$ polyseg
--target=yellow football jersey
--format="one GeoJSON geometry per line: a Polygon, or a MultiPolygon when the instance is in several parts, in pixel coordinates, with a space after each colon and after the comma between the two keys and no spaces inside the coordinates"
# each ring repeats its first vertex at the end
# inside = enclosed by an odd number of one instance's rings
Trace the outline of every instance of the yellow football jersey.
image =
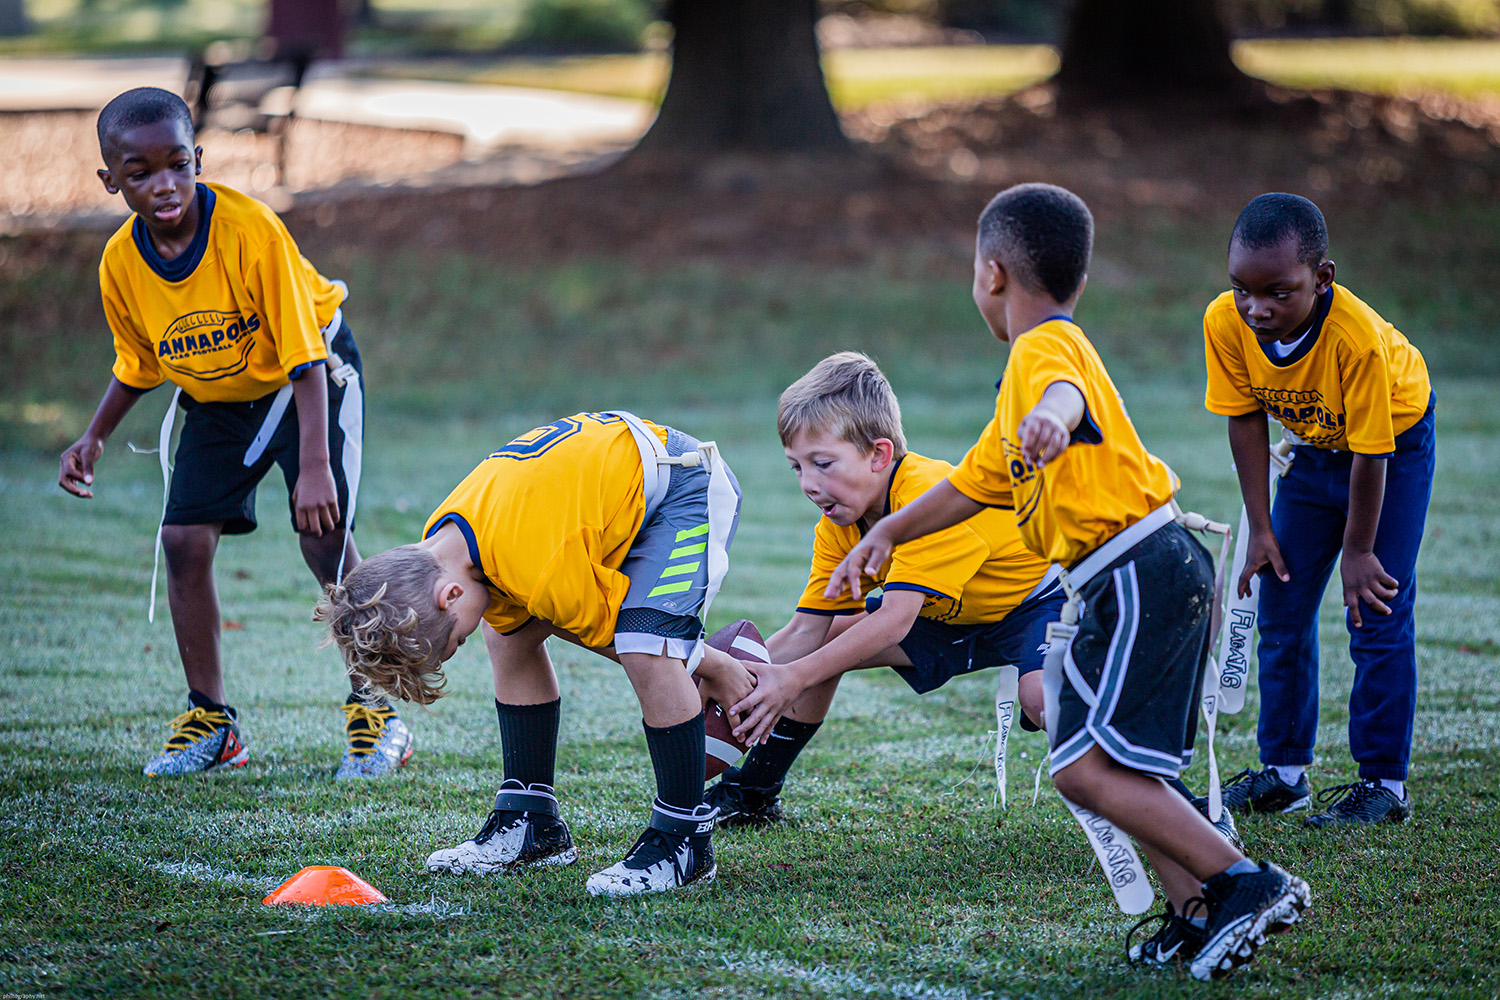
{"type": "MultiPolygon", "coordinates": [[[[897,546],[877,578],[862,580],[863,593],[881,585],[887,590],[916,590],[926,594],[920,617],[955,624],[971,624],[998,621],[1027,597],[1048,570],[1048,564],[1028,552],[1019,535],[1014,517],[1005,511],[987,510],[958,525],[897,546]]],[[[822,517],[815,528],[810,576],[797,610],[802,612],[828,614],[863,610],[863,602],[853,600],[847,592],[834,600],[823,597],[833,571],[863,535],[858,525],[844,527],[822,517]]],[[[891,472],[885,515],[911,503],[953,471],[950,463],[909,452],[891,472]]]]}
{"type": "Polygon", "coordinates": [[[1110,538],[1170,500],[1179,485],[1169,467],[1145,449],[1097,352],[1078,326],[1064,317],[1054,317],[1015,339],[1000,386],[994,416],[949,480],[956,489],[977,502],[1014,510],[1021,538],[1032,552],[1051,562],[1072,566],[1110,538]],[[1022,456],[1017,428],[1050,385],[1060,381],[1074,385],[1083,395],[1087,409],[1070,446],[1040,470],[1022,456]]]}
{"type": "Polygon", "coordinates": [[[321,331],[331,320],[344,294],[305,259],[281,220],[267,206],[233,189],[210,183],[196,187],[203,219],[190,249],[169,262],[159,258],[140,218],[133,216],[106,243],[99,271],[104,310],[114,337],[116,356],[113,373],[124,385],[144,392],[170,380],[196,401],[242,402],[257,399],[284,386],[299,369],[328,357],[321,331]]]}
{"type": "MultiPolygon", "coordinates": [[[[460,483],[427,520],[424,539],[450,520],[466,535],[472,560],[485,576],[491,600],[483,618],[500,633],[515,631],[534,616],[571,632],[592,647],[611,645],[619,612],[631,583],[619,570],[644,520],[643,473],[639,450],[623,418],[600,413],[580,413],[528,431],[492,454],[460,483]]],[[[666,430],[647,424],[665,443],[666,430]]]]}
{"type": "Polygon", "coordinates": [[[1208,308],[1203,321],[1207,373],[1206,408],[1217,415],[1238,416],[1264,410],[1310,446],[1386,457],[1395,451],[1395,437],[1411,427],[1424,415],[1432,391],[1423,355],[1399,331],[1348,290],[1335,284],[1317,310],[1323,317],[1287,358],[1272,357],[1237,313],[1232,292],[1221,293],[1208,308]]]}

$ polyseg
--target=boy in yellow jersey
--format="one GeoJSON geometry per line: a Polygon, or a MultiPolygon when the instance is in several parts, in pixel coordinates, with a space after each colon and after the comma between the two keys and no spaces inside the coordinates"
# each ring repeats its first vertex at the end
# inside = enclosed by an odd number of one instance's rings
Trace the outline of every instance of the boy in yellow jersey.
{"type": "Polygon", "coordinates": [[[703,802],[706,698],[730,706],[752,687],[752,678],[735,659],[704,644],[703,616],[722,580],[739,510],[739,487],[713,445],[620,411],[576,414],[536,428],[493,453],[456,487],[429,518],[421,541],[372,556],[326,592],[314,616],[326,623],[350,670],[366,676],[377,689],[427,705],[443,694],[443,664],[481,623],[493,674],[505,776],[489,817],[475,837],[429,856],[429,870],[486,873],[568,864],[578,857],[553,790],[561,694],[544,641],[554,635],[620,662],[637,693],[658,789],[646,830],[622,861],[589,877],[588,893],[616,896],[665,891],[715,878],[711,835],[717,813],[703,802]]]}
{"type": "Polygon", "coordinates": [[[867,586],[883,586],[883,595],[861,602],[845,595],[831,600],[823,594],[833,570],[869,527],[910,502],[952,472],[951,464],[907,451],[897,397],[878,366],[863,354],[844,352],[825,358],[781,395],[777,425],[788,461],[806,496],[823,511],[815,529],[809,581],[790,621],[766,641],[774,665],[748,664],[757,677],[757,688],[733,710],[744,714],[741,732],[756,743],[742,768],[731,768],[706,796],[720,810],[720,825],[760,824],[782,819],[779,791],[793,762],[827,715],[841,676],[849,670],[891,666],[918,695],[937,689],[955,676],[1010,663],[1020,671],[1019,702],[1033,722],[1041,720],[1041,669],[1047,623],[1057,620],[1063,600],[1055,569],[1026,550],[1009,513],[995,510],[901,547],[867,586]]]}
{"type": "Polygon", "coordinates": [[[1206,659],[1214,577],[1211,556],[1176,523],[1172,502],[1176,478],[1141,442],[1097,353],[1071,317],[1085,282],[1092,243],[1093,218],[1077,196],[1051,185],[1026,183],[996,195],[979,218],[973,297],[992,334],[1012,345],[992,420],[955,473],[902,510],[875,525],[835,571],[827,593],[859,592],[861,575],[883,566],[894,546],[973,517],[989,505],[1013,509],[1024,544],[1036,555],[1066,567],[1081,613],[1071,645],[1056,659],[1062,670],[1045,679],[1053,783],[1066,799],[1123,829],[1144,848],[1170,901],[1157,933],[1129,956],[1156,966],[1188,957],[1195,978],[1219,978],[1252,958],[1267,934],[1287,929],[1311,901],[1306,884],[1275,866],[1248,860],[1163,780],[1176,777],[1194,723],[1206,659]]]}
{"type": "MultiPolygon", "coordinates": [[[[202,166],[187,105],[174,94],[155,88],[138,88],[115,97],[98,116],[98,136],[105,167],[97,172],[107,192],[121,194],[134,215],[108,240],[100,265],[101,294],[117,353],[111,382],[85,434],[61,457],[59,484],[77,497],[92,498],[93,469],[106,441],[140,396],[170,381],[176,388],[162,433],[163,463],[177,405],[186,411],[158,539],[167,560],[168,596],[177,643],[189,690],[189,710],[174,719],[163,752],[144,766],[149,776],[244,766],[248,758],[235,710],[228,706],[220,650],[220,612],[212,565],[220,535],[248,533],[256,528],[255,487],[275,464],[282,468],[303,556],[319,583],[329,583],[360,559],[349,533],[361,459],[363,408],[359,354],[341,310],[345,287],[322,276],[301,254],[282,222],[267,206],[225,186],[197,182],[202,166]]],[[[375,777],[405,762],[411,751],[411,735],[390,705],[364,702],[351,693],[345,705],[347,747],[337,778],[375,777]]]]}
{"type": "Polygon", "coordinates": [[[1261,573],[1259,604],[1260,759],[1265,768],[1246,771],[1223,791],[1226,805],[1242,811],[1289,812],[1310,805],[1306,768],[1312,761],[1318,720],[1318,609],[1336,558],[1339,562],[1355,673],[1350,699],[1349,738],[1360,781],[1324,790],[1319,797],[1329,808],[1304,820],[1307,826],[1361,826],[1406,820],[1410,810],[1406,788],[1416,696],[1414,633],[1415,570],[1434,473],[1435,399],[1422,355],[1402,334],[1335,280],[1324,217],[1312,201],[1277,192],[1252,199],[1236,221],[1228,250],[1231,287],[1208,307],[1204,320],[1208,410],[1228,417],[1229,436],[1251,529],[1244,572],[1235,584],[1247,595],[1252,574],[1261,573]],[[1291,467],[1280,483],[1273,511],[1268,498],[1268,413],[1297,441],[1291,467]]]}

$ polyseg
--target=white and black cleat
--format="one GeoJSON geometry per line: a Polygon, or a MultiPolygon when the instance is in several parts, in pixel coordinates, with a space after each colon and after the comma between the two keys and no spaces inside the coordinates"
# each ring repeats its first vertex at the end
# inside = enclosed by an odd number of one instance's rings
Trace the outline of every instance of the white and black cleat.
{"type": "Polygon", "coordinates": [[[657,799],[654,804],[648,827],[622,861],[589,877],[585,886],[589,894],[619,897],[668,891],[696,884],[706,884],[715,878],[717,870],[712,845],[712,834],[719,810],[707,804],[701,804],[690,812],[672,808],[657,799]]]}
{"type": "Polygon", "coordinates": [[[1208,908],[1203,948],[1191,959],[1190,972],[1198,980],[1221,979],[1252,960],[1267,936],[1288,930],[1311,904],[1311,893],[1306,883],[1273,864],[1261,862],[1260,871],[1238,875],[1220,874],[1204,884],[1204,900],[1208,908]]]}
{"type": "Polygon", "coordinates": [[[477,873],[511,872],[526,868],[557,866],[574,863],[578,856],[567,826],[560,818],[558,803],[552,788],[543,784],[524,785],[513,779],[504,782],[497,793],[493,812],[475,837],[456,846],[435,851],[426,860],[427,869],[432,872],[477,873]]]}

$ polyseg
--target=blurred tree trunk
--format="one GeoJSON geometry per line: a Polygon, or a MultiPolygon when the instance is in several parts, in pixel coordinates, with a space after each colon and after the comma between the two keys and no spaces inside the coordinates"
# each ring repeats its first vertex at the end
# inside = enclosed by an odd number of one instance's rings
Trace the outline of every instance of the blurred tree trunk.
{"type": "Polygon", "coordinates": [[[1250,78],[1237,68],[1230,57],[1230,37],[1213,0],[1076,0],[1065,36],[1061,66],[1056,79],[1060,101],[1067,103],[1092,103],[1113,99],[1136,100],[1158,96],[1243,96],[1250,91],[1250,78]]]}
{"type": "Polygon", "coordinates": [[[25,13],[23,0],[0,0],[0,37],[14,37],[28,33],[29,27],[25,13]]]}
{"type": "Polygon", "coordinates": [[[638,153],[669,157],[731,151],[768,152],[788,151],[841,152],[850,148],[829,98],[821,68],[814,27],[818,13],[817,0],[668,0],[664,15],[674,29],[671,75],[658,117],[637,148],[638,153]]]}
{"type": "Polygon", "coordinates": [[[342,55],[344,26],[340,0],[270,0],[270,16],[266,34],[276,41],[278,54],[289,55],[301,54],[321,58],[336,58],[342,55]]]}

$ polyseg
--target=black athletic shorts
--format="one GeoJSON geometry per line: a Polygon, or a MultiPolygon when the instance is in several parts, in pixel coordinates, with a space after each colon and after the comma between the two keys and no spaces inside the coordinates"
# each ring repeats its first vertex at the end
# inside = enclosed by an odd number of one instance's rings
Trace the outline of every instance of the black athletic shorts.
{"type": "MultiPolygon", "coordinates": [[[[249,402],[197,402],[183,392],[178,403],[185,411],[163,523],[170,525],[222,523],[224,534],[247,534],[257,527],[255,496],[257,486],[274,464],[280,466],[288,491],[288,508],[295,528],[295,512],[290,497],[300,471],[300,437],[295,401],[290,398],[263,449],[252,455],[252,444],[266,423],[277,393],[249,402]]],[[[334,530],[343,531],[348,507],[348,488],[344,466],[345,434],[338,420],[346,389],[329,378],[327,364],[306,371],[302,378],[321,377],[327,381],[330,466],[336,486],[340,518],[334,530]]],[[[346,321],[332,340],[332,350],[362,374],[362,361],[346,321]]],[[[363,441],[347,442],[360,449],[363,441]]]]}
{"type": "MultiPolygon", "coordinates": [[[[954,677],[996,666],[1015,665],[1021,675],[1041,668],[1046,647],[1046,627],[1059,619],[1064,598],[1054,582],[1051,592],[1022,602],[998,621],[972,624],[953,624],[917,617],[909,633],[897,643],[914,666],[893,668],[918,695],[938,688],[954,677]]],[[[866,610],[873,614],[881,605],[881,596],[867,597],[866,610]]]]}
{"type": "Polygon", "coordinates": [[[1208,652],[1214,569],[1212,555],[1176,522],[1169,522],[1135,544],[1078,588],[1084,603],[1077,633],[1064,657],[1066,669],[1059,697],[1058,716],[1053,738],[1051,772],[1055,774],[1097,744],[1115,760],[1131,768],[1165,777],[1176,777],[1190,757],[1208,652]]]}

